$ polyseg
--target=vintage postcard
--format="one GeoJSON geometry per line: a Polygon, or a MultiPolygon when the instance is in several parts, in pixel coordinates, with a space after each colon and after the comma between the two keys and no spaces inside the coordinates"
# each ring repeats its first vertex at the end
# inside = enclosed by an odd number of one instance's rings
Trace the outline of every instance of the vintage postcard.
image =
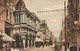
{"type": "Polygon", "coordinates": [[[80,0],[0,0],[0,51],[80,51],[80,17],[79,13],[80,8],[79,5],[80,7],[79,3],[80,5],[80,0]]]}

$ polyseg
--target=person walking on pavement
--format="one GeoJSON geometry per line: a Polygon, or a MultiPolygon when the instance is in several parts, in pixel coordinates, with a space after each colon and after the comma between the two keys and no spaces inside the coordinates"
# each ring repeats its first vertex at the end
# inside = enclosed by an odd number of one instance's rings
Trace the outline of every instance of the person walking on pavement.
{"type": "Polygon", "coordinates": [[[73,43],[71,47],[70,46],[70,51],[77,51],[77,48],[74,43],[73,43]]]}
{"type": "Polygon", "coordinates": [[[80,51],[80,47],[79,46],[79,51],[80,51]]]}
{"type": "Polygon", "coordinates": [[[44,41],[43,43],[43,49],[44,47],[44,41]]]}
{"type": "Polygon", "coordinates": [[[55,51],[57,50],[57,46],[55,44],[55,51]]]}

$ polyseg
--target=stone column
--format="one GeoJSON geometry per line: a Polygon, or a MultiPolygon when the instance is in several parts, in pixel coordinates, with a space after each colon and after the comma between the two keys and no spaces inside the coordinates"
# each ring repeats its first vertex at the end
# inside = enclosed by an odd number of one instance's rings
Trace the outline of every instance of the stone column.
{"type": "Polygon", "coordinates": [[[25,39],[23,39],[23,40],[24,50],[25,48],[25,39]]]}
{"type": "Polygon", "coordinates": [[[23,23],[23,18],[21,14],[21,23],[23,23]]]}
{"type": "Polygon", "coordinates": [[[31,48],[32,46],[32,39],[31,41],[31,48]]]}
{"type": "Polygon", "coordinates": [[[23,20],[23,23],[25,21],[24,18],[25,20],[24,16],[25,16],[23,13],[23,18],[22,16],[23,20]]]}
{"type": "Polygon", "coordinates": [[[34,48],[35,46],[35,40],[34,42],[34,48]]]}
{"type": "Polygon", "coordinates": [[[27,48],[29,48],[29,40],[27,40],[28,45],[27,48]]]}
{"type": "Polygon", "coordinates": [[[32,40],[32,47],[34,47],[34,40],[32,40]]]}
{"type": "Polygon", "coordinates": [[[26,37],[24,36],[26,35],[22,36],[23,41],[23,45],[24,49],[26,44],[25,43],[26,38],[25,40],[26,37]]]}

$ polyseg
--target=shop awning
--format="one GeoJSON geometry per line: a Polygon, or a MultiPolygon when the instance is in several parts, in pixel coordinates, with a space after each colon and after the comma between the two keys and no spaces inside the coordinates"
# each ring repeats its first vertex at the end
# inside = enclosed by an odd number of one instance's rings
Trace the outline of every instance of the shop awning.
{"type": "Polygon", "coordinates": [[[15,40],[11,38],[11,37],[4,33],[0,34],[0,35],[4,36],[2,37],[3,41],[15,41],[15,40]]]}
{"type": "Polygon", "coordinates": [[[36,37],[35,41],[38,42],[42,42],[44,41],[40,38],[36,37]]]}
{"type": "Polygon", "coordinates": [[[46,40],[46,42],[49,42],[49,40],[46,40]]]}

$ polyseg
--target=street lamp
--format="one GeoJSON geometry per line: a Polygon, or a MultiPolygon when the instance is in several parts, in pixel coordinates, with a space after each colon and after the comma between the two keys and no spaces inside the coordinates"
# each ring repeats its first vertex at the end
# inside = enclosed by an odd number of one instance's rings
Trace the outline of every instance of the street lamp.
{"type": "Polygon", "coordinates": [[[64,30],[65,34],[64,32],[65,40],[65,51],[67,51],[66,42],[66,1],[64,1],[64,30]]]}
{"type": "Polygon", "coordinates": [[[74,21],[74,24],[77,25],[78,23],[78,21],[74,21]]]}

